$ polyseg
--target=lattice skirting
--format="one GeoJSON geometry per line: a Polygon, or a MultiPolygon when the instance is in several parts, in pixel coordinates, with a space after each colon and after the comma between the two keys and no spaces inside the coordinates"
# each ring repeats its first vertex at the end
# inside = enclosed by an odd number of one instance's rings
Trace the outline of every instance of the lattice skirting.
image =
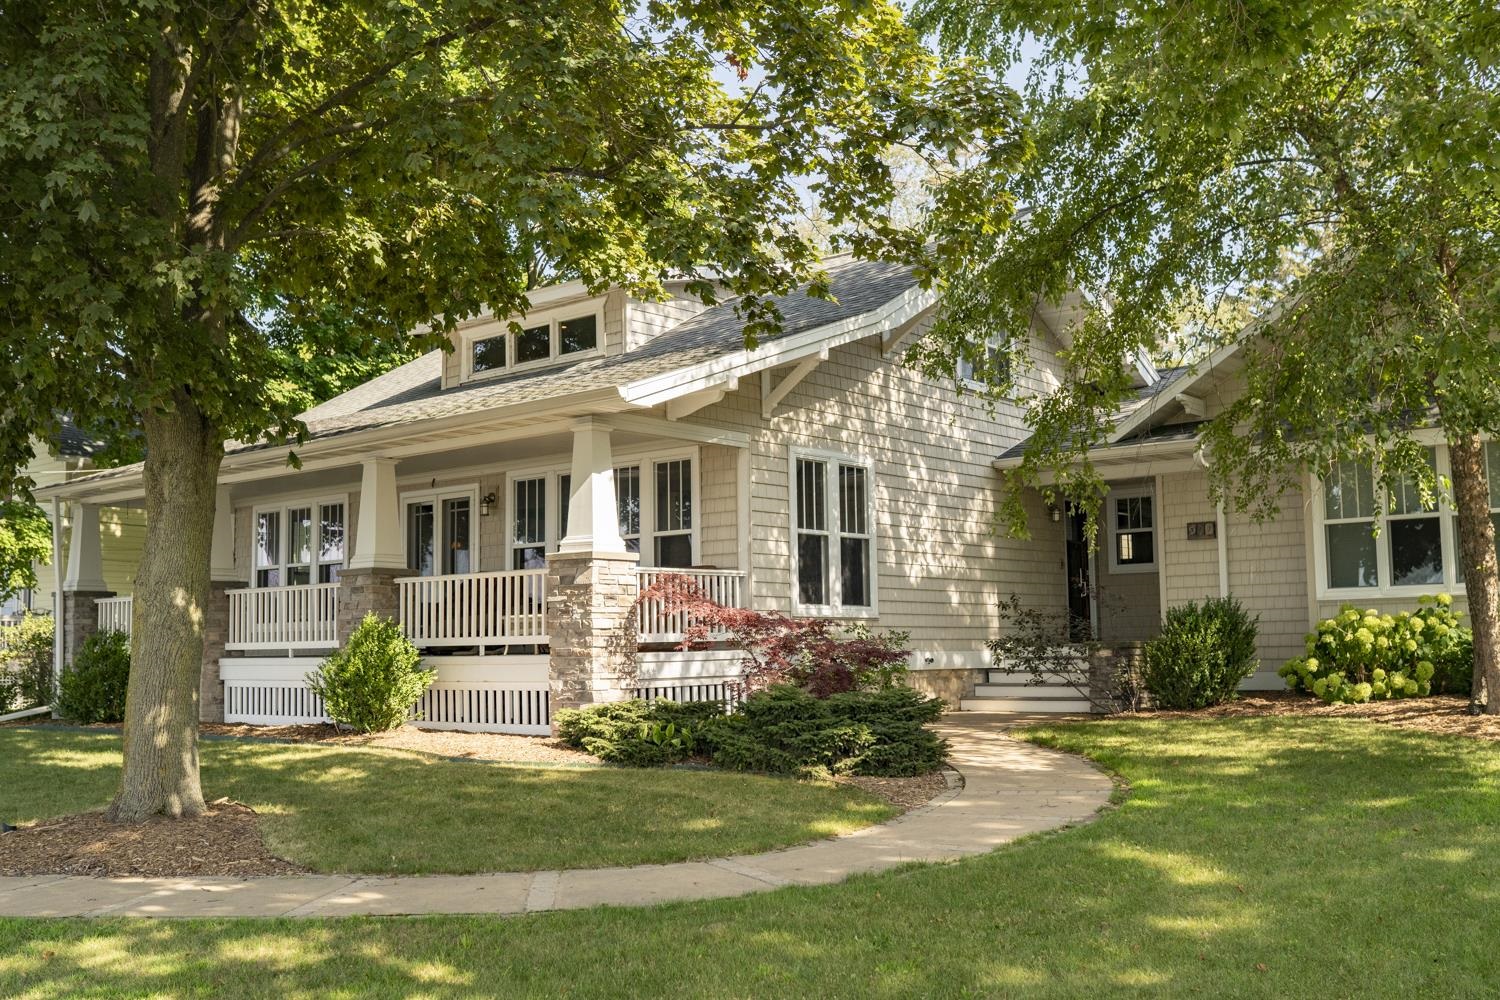
{"type": "Polygon", "coordinates": [[[647,701],[662,699],[678,702],[699,701],[718,701],[731,708],[738,702],[740,695],[739,689],[732,678],[714,679],[696,678],[689,681],[654,681],[646,685],[636,687],[633,691],[634,696],[647,701]]]}

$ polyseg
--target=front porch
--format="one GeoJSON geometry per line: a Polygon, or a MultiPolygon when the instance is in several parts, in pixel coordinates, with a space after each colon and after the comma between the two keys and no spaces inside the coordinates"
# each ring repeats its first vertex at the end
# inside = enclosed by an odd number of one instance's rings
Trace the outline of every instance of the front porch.
{"type": "MultiPolygon", "coordinates": [[[[722,697],[738,668],[737,658],[675,651],[688,625],[684,614],[636,597],[668,573],[686,575],[719,604],[744,607],[750,593],[748,543],[739,508],[749,495],[741,435],[683,424],[667,424],[621,417],[625,432],[605,417],[584,417],[566,430],[477,449],[460,437],[444,452],[365,458],[346,468],[295,472],[221,488],[215,526],[211,604],[206,611],[202,709],[204,720],[282,725],[326,720],[304,677],[344,641],[367,612],[394,619],[440,678],[417,708],[427,726],[525,734],[549,732],[554,709],[622,697],[722,697]]],[[[80,595],[93,599],[87,627],[129,632],[135,623],[132,597],[80,595]]]]}

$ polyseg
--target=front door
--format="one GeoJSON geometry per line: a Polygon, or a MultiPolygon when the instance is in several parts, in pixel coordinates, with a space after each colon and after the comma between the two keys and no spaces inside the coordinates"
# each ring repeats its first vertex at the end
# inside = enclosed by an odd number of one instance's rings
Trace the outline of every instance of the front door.
{"type": "Polygon", "coordinates": [[[1068,601],[1068,625],[1069,639],[1073,641],[1086,641],[1092,637],[1091,589],[1089,548],[1085,531],[1086,516],[1070,507],[1066,516],[1066,557],[1068,601]]]}

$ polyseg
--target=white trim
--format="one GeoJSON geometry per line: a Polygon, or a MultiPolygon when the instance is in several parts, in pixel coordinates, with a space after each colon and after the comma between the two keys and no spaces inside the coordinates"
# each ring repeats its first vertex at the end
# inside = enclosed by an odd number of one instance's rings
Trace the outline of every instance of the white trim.
{"type": "Polygon", "coordinates": [[[461,330],[458,338],[461,383],[476,382],[579,360],[603,356],[605,352],[605,310],[606,296],[594,296],[591,301],[564,304],[461,330]],[[594,316],[596,327],[596,343],[594,348],[565,354],[560,353],[559,322],[587,317],[594,316]],[[516,333],[510,329],[512,322],[524,330],[548,325],[549,348],[548,357],[522,363],[516,361],[516,333]],[[475,372],[473,364],[474,347],[479,343],[504,337],[506,346],[506,364],[500,368],[475,372]]]}
{"type": "MultiPolygon", "coordinates": [[[[1375,540],[1377,583],[1375,587],[1335,588],[1328,586],[1327,518],[1322,476],[1307,476],[1308,499],[1312,508],[1310,522],[1312,534],[1314,593],[1318,602],[1358,602],[1372,599],[1409,598],[1437,592],[1466,594],[1466,586],[1457,580],[1458,558],[1456,532],[1456,512],[1445,495],[1440,490],[1434,510],[1420,514],[1400,515],[1390,513],[1389,498],[1379,487],[1378,470],[1372,466],[1371,473],[1374,492],[1375,516],[1357,521],[1373,528],[1378,522],[1380,530],[1375,540]],[[1390,521],[1435,516],[1439,523],[1440,552],[1443,565],[1443,580],[1431,583],[1398,585],[1391,584],[1390,534],[1388,529],[1390,521]]],[[[1440,482],[1451,482],[1451,467],[1447,446],[1441,442],[1440,432],[1427,430],[1412,435],[1415,440],[1434,449],[1435,471],[1440,482]]],[[[1356,523],[1356,519],[1337,519],[1334,523],[1356,523]]],[[[1500,507],[1491,508],[1492,513],[1500,512],[1500,507]]]]}
{"type": "Polygon", "coordinates": [[[762,372],[759,379],[762,399],[762,418],[768,420],[773,416],[776,408],[786,397],[796,387],[822,363],[829,359],[829,352],[826,347],[796,363],[794,367],[773,386],[771,377],[773,373],[769,368],[762,372]]]}
{"type": "Polygon", "coordinates": [[[1160,553],[1161,535],[1159,505],[1153,485],[1147,483],[1138,485],[1110,489],[1105,498],[1107,520],[1106,529],[1109,552],[1108,559],[1110,575],[1156,572],[1160,553]],[[1129,529],[1124,533],[1133,534],[1150,532],[1152,539],[1152,561],[1145,563],[1121,564],[1117,562],[1119,529],[1115,501],[1133,498],[1151,498],[1151,523],[1149,528],[1129,529]]]}
{"type": "Polygon", "coordinates": [[[247,539],[248,544],[246,585],[251,589],[258,589],[257,578],[259,570],[275,568],[281,581],[273,586],[291,586],[286,579],[288,564],[285,559],[286,545],[289,539],[287,510],[308,506],[312,511],[312,521],[314,529],[312,559],[308,566],[311,584],[318,584],[317,571],[321,564],[319,559],[321,506],[335,503],[343,505],[344,523],[343,558],[340,562],[341,568],[348,569],[353,555],[353,527],[351,493],[334,493],[318,494],[290,494],[274,500],[262,498],[250,506],[250,527],[247,539]],[[279,514],[278,562],[275,567],[262,567],[257,564],[258,535],[257,526],[259,514],[273,512],[279,514]]]}
{"type": "Polygon", "coordinates": [[[788,480],[787,513],[789,532],[790,595],[792,611],[795,616],[852,619],[875,619],[879,613],[879,532],[877,472],[874,459],[866,455],[791,446],[788,450],[788,480]],[[824,533],[829,540],[825,590],[831,600],[827,605],[805,605],[800,600],[799,573],[797,553],[798,538],[797,463],[801,458],[825,463],[824,495],[827,506],[827,529],[824,533]],[[859,467],[867,472],[866,492],[867,538],[869,542],[869,578],[870,604],[866,606],[850,606],[843,603],[841,589],[841,508],[836,471],[839,465],[859,467]]]}

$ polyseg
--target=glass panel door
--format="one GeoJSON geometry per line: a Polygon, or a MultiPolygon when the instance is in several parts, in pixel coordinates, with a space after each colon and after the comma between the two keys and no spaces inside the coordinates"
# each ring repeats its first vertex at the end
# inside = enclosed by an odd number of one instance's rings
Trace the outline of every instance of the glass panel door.
{"type": "Polygon", "coordinates": [[[280,513],[275,511],[261,512],[256,515],[255,560],[255,587],[272,587],[281,585],[280,558],[280,513]]]}
{"type": "Polygon", "coordinates": [[[471,572],[471,520],[470,499],[466,497],[443,500],[444,574],[466,574],[471,572]]]}
{"type": "Polygon", "coordinates": [[[436,575],[434,505],[431,501],[420,501],[407,504],[407,552],[409,565],[414,575],[427,576],[436,575]]]}
{"type": "Polygon", "coordinates": [[[336,582],[344,561],[345,551],[345,516],[344,503],[320,504],[319,513],[318,582],[323,583],[336,582]]]}

